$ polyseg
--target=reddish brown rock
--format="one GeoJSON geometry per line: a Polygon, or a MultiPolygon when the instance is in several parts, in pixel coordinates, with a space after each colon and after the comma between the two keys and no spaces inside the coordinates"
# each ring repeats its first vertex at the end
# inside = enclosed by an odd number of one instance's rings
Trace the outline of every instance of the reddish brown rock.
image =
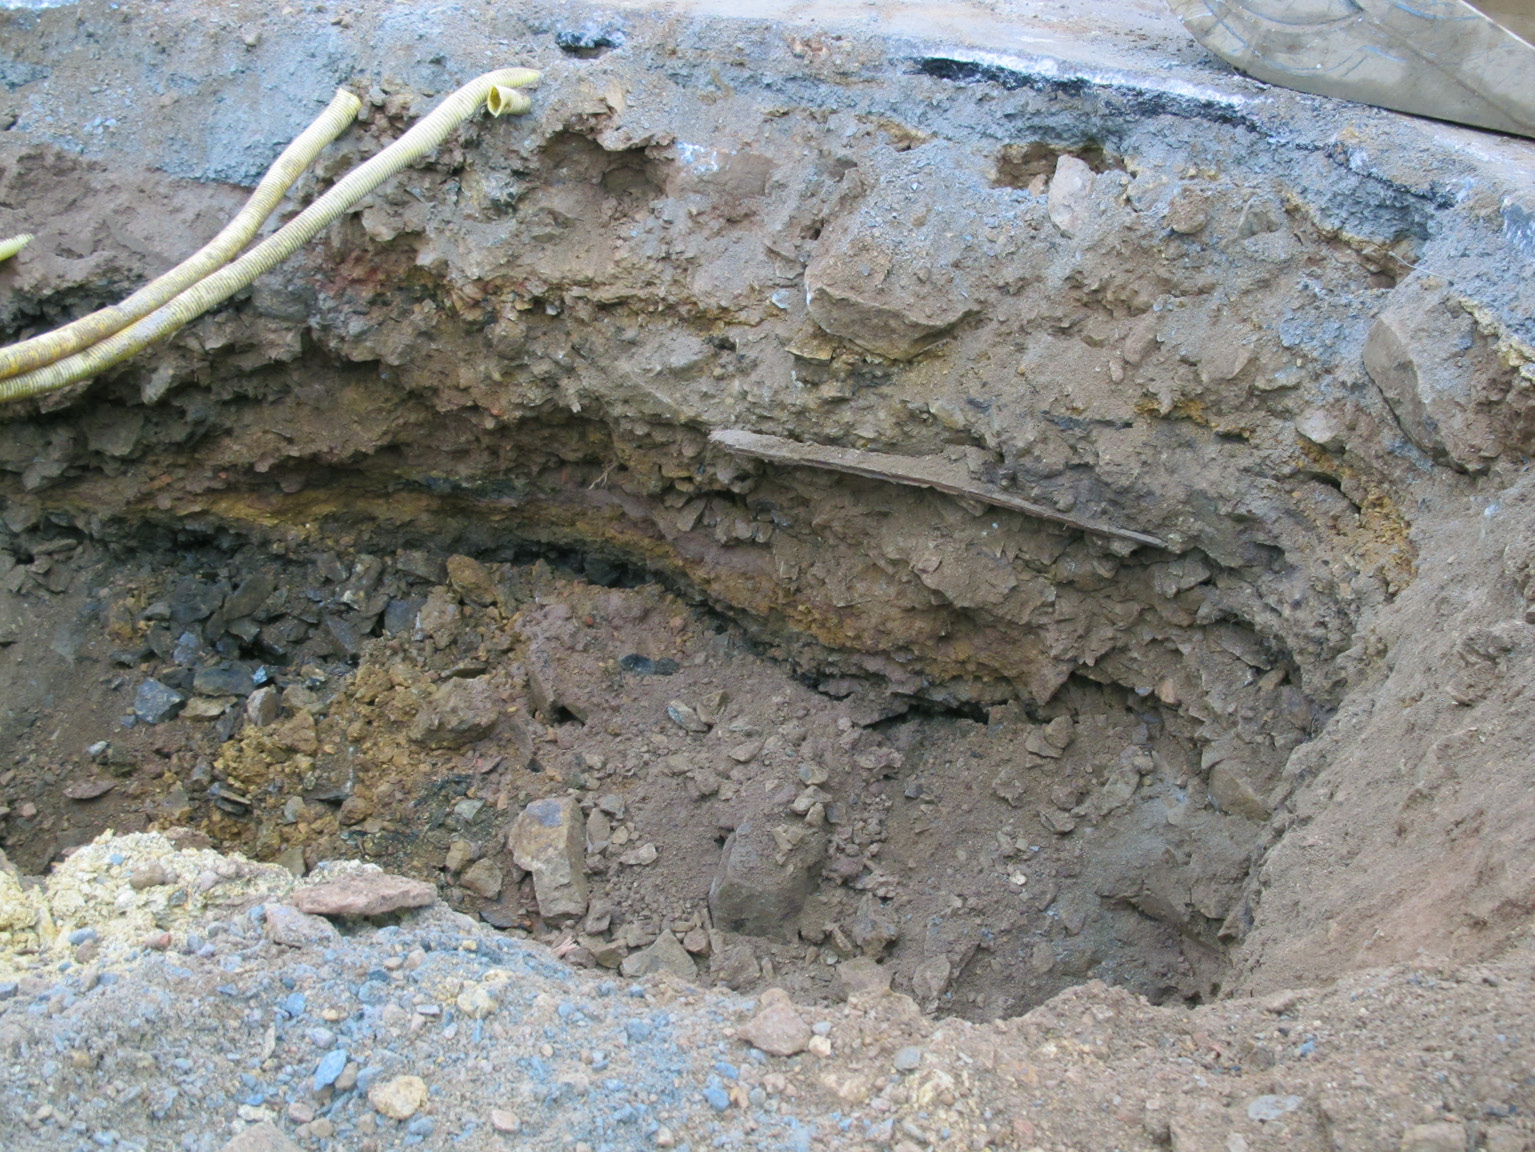
{"type": "Polygon", "coordinates": [[[63,789],[63,794],[70,799],[80,801],[92,800],[104,795],[116,787],[116,781],[99,777],[92,777],[72,783],[63,789]]]}
{"type": "Polygon", "coordinates": [[[377,916],[403,909],[428,906],[437,899],[435,886],[425,882],[383,873],[357,873],[299,890],[294,895],[294,904],[301,912],[326,916],[349,917],[377,916]]]}
{"type": "Polygon", "coordinates": [[[799,1014],[786,992],[779,988],[769,988],[760,997],[760,1011],[737,1034],[739,1038],[771,1055],[787,1057],[803,1051],[810,1041],[812,1030],[799,1014]]]}

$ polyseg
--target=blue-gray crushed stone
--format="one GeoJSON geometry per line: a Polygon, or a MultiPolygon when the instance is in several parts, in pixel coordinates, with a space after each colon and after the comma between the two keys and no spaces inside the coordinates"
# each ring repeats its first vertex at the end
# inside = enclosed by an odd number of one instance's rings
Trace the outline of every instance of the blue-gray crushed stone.
{"type": "Polygon", "coordinates": [[[359,931],[319,949],[282,947],[265,939],[259,916],[242,912],[202,926],[164,953],[137,949],[106,969],[64,961],[0,986],[0,1127],[6,1150],[97,1148],[218,1152],[242,1125],[269,1118],[305,1147],[351,1149],[370,1138],[378,1148],[452,1149],[490,1147],[492,1106],[516,1114],[521,1127],[504,1137],[508,1148],[589,1146],[595,1152],[652,1147],[662,1126],[692,1134],[676,1148],[809,1148],[811,1131],[792,1111],[792,1103],[754,1092],[746,1108],[733,1107],[730,1091],[746,1053],[724,1043],[725,1029],[743,1021],[752,1001],[700,989],[681,1007],[645,984],[632,985],[567,968],[532,943],[482,932],[396,926],[359,931]],[[420,1076],[429,1085],[429,1106],[403,1122],[387,1120],[366,1099],[371,1086],[404,1073],[420,1076]],[[478,1020],[457,1009],[456,994],[467,982],[492,987],[497,1008],[478,1020]]]}

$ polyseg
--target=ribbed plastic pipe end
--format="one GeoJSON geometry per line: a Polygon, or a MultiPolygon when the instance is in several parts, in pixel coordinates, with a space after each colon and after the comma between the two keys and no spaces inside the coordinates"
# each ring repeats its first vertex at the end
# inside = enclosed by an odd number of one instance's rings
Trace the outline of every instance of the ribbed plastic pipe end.
{"type": "Polygon", "coordinates": [[[519,115],[530,111],[532,104],[530,97],[522,91],[500,85],[492,85],[487,96],[486,107],[491,114],[498,117],[504,114],[519,115]]]}

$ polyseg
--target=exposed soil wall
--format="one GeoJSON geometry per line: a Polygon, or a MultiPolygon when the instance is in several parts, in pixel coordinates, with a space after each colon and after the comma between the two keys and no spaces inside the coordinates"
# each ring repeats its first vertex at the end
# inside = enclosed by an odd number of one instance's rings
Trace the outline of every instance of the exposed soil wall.
{"type": "MultiPolygon", "coordinates": [[[[671,932],[733,986],[759,987],[787,971],[797,995],[834,997],[837,964],[879,959],[923,1006],[984,1019],[1015,1014],[1092,975],[1160,1000],[1273,990],[1430,953],[1482,961],[1522,936],[1535,892],[1527,757],[1531,515],[1524,472],[1535,424],[1527,211],[1531,145],[1264,89],[1186,59],[1175,84],[1153,70],[1163,42],[1125,43],[1122,69],[986,54],[933,36],[894,43],[853,30],[646,13],[490,12],[476,25],[366,6],[315,29],[310,18],[81,7],[11,13],[10,129],[0,135],[0,234],[31,228],[38,242],[0,271],[0,324],[19,337],[123,293],[214,229],[247,183],[336,81],[364,77],[366,117],[294,191],[297,205],[384,145],[452,83],[506,56],[547,69],[529,117],[472,123],[431,160],[386,185],[296,260],[153,355],[0,424],[11,647],[0,670],[6,739],[63,782],[100,778],[100,739],[137,751],[119,793],[89,800],[118,823],[199,822],[223,843],[304,866],[350,849],[443,881],[463,910],[537,932],[531,880],[515,898],[457,883],[476,855],[520,883],[505,827],[528,801],[566,791],[661,852],[654,870],[586,837],[600,913],[571,927],[582,961],[617,963],[671,932]],[[720,428],[961,465],[970,497],[749,459],[708,440],[720,428]],[[59,104],[110,35],[122,114],[85,122],[59,104]],[[205,718],[114,728],[142,681],[174,673],[205,718]],[[465,774],[451,797],[489,802],[479,825],[412,840],[426,785],[465,774]],[[258,668],[288,694],[269,727],[207,670],[258,668]],[[1166,542],[1142,545],[987,504],[996,491],[1166,542]],[[719,895],[753,828],[778,830],[735,906],[719,895]],[[461,840],[474,849],[444,876],[438,856],[461,840]],[[668,677],[636,673],[628,658],[672,661],[668,677]],[[89,721],[45,732],[62,703],[89,721]],[[230,607],[258,575],[272,591],[230,607]]],[[[5,846],[35,868],[107,823],[12,770],[5,846]]]]}

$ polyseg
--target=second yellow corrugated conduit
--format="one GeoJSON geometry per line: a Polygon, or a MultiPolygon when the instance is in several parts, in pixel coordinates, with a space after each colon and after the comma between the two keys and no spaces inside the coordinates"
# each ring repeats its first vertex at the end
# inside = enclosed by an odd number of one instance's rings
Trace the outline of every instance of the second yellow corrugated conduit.
{"type": "MultiPolygon", "coordinates": [[[[504,68],[484,74],[450,94],[442,103],[394,143],[351,172],[283,228],[241,258],[177,290],[169,300],[141,318],[79,352],[0,381],[0,401],[19,399],[50,392],[95,375],[166,337],[250,284],[255,278],[276,266],[385,180],[435,150],[450,133],[484,105],[495,115],[525,113],[532,105],[527,95],[518,89],[537,83],[540,73],[526,68],[504,68]]],[[[175,276],[227,237],[233,223],[211,245],[168,275],[175,276]]],[[[156,289],[156,281],[117,307],[97,314],[114,313],[156,289]]],[[[303,140],[343,104],[340,93],[323,118],[299,139],[303,140]]],[[[15,347],[24,348],[58,334],[49,334],[15,347]]],[[[278,162],[289,157],[298,144],[297,140],[278,162]]],[[[254,194],[242,218],[258,200],[254,194]]],[[[347,121],[356,114],[354,97],[347,121]]],[[[280,193],[260,219],[281,199],[280,193]]],[[[75,323],[90,323],[94,316],[75,323]]]]}
{"type": "Polygon", "coordinates": [[[356,95],[340,89],[324,113],[280,154],[238,215],[217,236],[195,254],[120,303],[74,321],[52,332],[0,349],[0,378],[10,377],[59,360],[112,335],[155,310],[226,263],[241,251],[279,204],[293,182],[311,164],[320,151],[352,123],[361,105],[356,95]]]}

